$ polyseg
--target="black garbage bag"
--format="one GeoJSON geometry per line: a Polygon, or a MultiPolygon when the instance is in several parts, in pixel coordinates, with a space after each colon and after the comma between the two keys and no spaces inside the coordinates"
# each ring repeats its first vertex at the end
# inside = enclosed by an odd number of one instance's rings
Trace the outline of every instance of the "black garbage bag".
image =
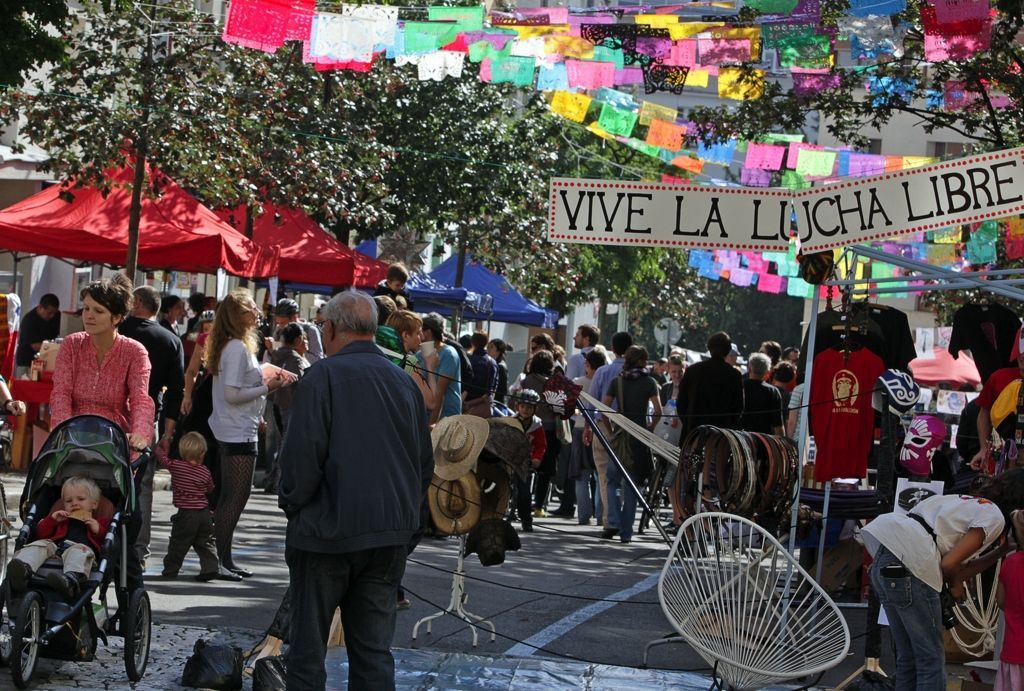
{"type": "Polygon", "coordinates": [[[235,691],[242,688],[242,650],[233,646],[212,644],[201,638],[195,644],[193,653],[186,662],[181,681],[182,686],[197,688],[212,689],[218,691],[235,691]]]}
{"type": "Polygon", "coordinates": [[[286,669],[283,655],[258,659],[255,665],[253,675],[253,691],[286,691],[286,669]]]}

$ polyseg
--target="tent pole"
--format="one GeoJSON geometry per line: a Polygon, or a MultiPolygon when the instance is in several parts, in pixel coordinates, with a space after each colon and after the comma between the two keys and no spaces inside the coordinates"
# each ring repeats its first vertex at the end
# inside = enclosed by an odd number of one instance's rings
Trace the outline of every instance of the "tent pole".
{"type": "MultiPolygon", "coordinates": [[[[458,252],[454,288],[462,288],[465,268],[466,245],[468,241],[468,228],[464,223],[460,228],[459,232],[458,247],[458,252]]],[[[460,328],[464,309],[464,305],[460,303],[453,312],[453,333],[457,338],[460,328]]]]}
{"type": "Polygon", "coordinates": [[[798,476],[794,487],[789,540],[789,552],[794,554],[799,511],[799,499],[803,478],[803,471],[806,464],[809,450],[809,425],[808,414],[811,392],[814,353],[816,346],[816,336],[819,310],[820,306],[820,286],[816,286],[811,299],[811,314],[808,327],[808,351],[806,359],[803,396],[798,417],[799,421],[800,435],[797,440],[798,448],[798,476]]]}

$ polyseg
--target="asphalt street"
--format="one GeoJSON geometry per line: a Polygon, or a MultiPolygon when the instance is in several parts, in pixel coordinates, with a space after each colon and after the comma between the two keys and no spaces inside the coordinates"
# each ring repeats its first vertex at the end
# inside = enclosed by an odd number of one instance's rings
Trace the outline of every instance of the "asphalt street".
{"type": "MultiPolygon", "coordinates": [[[[394,647],[498,657],[506,655],[640,667],[646,643],[672,632],[658,603],[656,580],[669,549],[654,532],[636,536],[630,545],[600,539],[597,526],[578,526],[574,520],[551,518],[535,520],[535,532],[521,535],[523,550],[509,553],[504,565],[484,568],[474,554],[466,559],[466,609],[493,622],[498,633],[494,642],[481,628],[478,647],[474,648],[467,624],[448,615],[432,622],[430,634],[422,625],[415,640],[411,637],[415,622],[447,605],[451,598],[452,572],[457,564],[459,540],[427,538],[410,557],[404,582],[412,607],[399,612],[394,647]]],[[[273,497],[255,490],[242,518],[235,540],[236,561],[257,573],[241,583],[217,582],[197,583],[198,560],[190,555],[176,581],[159,579],[173,511],[170,490],[156,491],[152,554],[147,565],[147,588],[152,599],[154,624],[196,628],[197,634],[221,631],[239,641],[256,643],[271,621],[287,585],[287,570],[284,560],[285,520],[273,497]]],[[[650,659],[650,667],[708,673],[707,664],[683,644],[655,647],[650,659]]],[[[824,677],[822,686],[840,681],[860,664],[863,641],[856,638],[849,661],[824,677]]],[[[89,689],[90,664],[79,665],[80,670],[69,672],[65,663],[60,674],[73,676],[81,687],[89,689]]],[[[3,476],[12,505],[20,492],[21,476],[3,476]]],[[[855,637],[863,628],[863,610],[847,611],[855,637]]],[[[54,672],[56,663],[42,661],[39,674],[42,680],[54,672]]]]}

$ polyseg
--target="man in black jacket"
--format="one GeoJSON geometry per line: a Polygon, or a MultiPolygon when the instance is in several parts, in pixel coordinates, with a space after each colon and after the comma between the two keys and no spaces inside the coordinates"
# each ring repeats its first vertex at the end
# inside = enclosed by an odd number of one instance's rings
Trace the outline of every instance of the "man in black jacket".
{"type": "Polygon", "coordinates": [[[373,341],[377,323],[376,305],[370,297],[355,291],[340,293],[323,307],[325,358],[313,364],[296,386],[290,421],[281,449],[279,503],[288,517],[285,557],[289,566],[292,609],[286,685],[291,689],[324,689],[326,680],[324,664],[328,634],[335,607],[340,607],[349,661],[349,689],[395,689],[394,663],[390,649],[395,627],[396,595],[403,574],[407,552],[421,531],[426,492],[432,478],[434,462],[426,407],[413,378],[389,361],[373,341]]]}
{"type": "MultiPolygon", "coordinates": [[[[184,360],[181,340],[173,333],[160,325],[155,319],[162,301],[159,292],[151,286],[142,286],[135,289],[132,313],[117,327],[120,334],[140,342],[146,349],[151,365],[149,393],[155,404],[158,442],[166,447],[169,442],[178,418],[184,389],[184,360]],[[162,426],[163,434],[158,433],[162,426]]],[[[149,553],[153,477],[156,464],[150,463],[144,471],[138,499],[141,519],[138,536],[133,544],[143,565],[149,553]]]]}

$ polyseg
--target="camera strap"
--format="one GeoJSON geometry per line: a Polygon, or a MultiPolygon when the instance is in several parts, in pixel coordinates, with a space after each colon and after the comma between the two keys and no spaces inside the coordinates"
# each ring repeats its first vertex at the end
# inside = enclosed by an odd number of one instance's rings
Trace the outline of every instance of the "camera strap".
{"type": "Polygon", "coordinates": [[[937,536],[934,530],[925,520],[922,516],[909,512],[905,515],[912,519],[922,526],[931,537],[936,544],[937,548],[937,536]]]}

